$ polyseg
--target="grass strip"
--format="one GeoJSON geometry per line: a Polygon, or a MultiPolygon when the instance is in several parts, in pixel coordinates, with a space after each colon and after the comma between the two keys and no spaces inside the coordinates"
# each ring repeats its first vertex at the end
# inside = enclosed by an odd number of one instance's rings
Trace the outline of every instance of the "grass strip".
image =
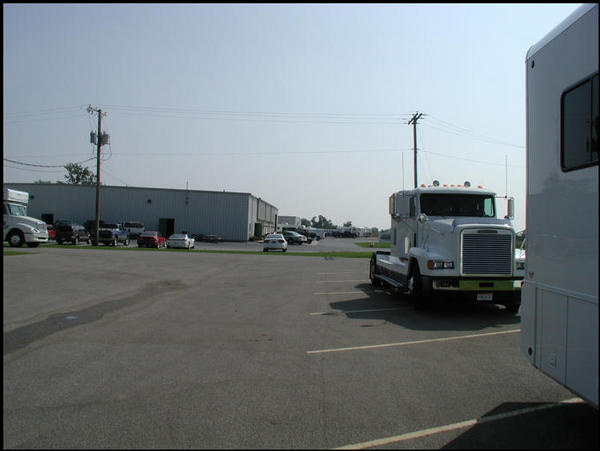
{"type": "Polygon", "coordinates": [[[355,242],[354,244],[360,247],[365,248],[389,248],[391,247],[391,243],[379,242],[355,242]]]}
{"type": "Polygon", "coordinates": [[[179,252],[231,254],[256,255],[274,255],[291,256],[333,258],[371,258],[372,252],[359,251],[353,252],[334,251],[330,252],[289,252],[272,251],[268,252],[258,251],[230,250],[192,249],[193,250],[179,249],[166,249],[144,248],[129,246],[122,246],[112,247],[114,246],[68,245],[65,244],[61,245],[47,244],[42,246],[46,248],[77,249],[120,250],[124,250],[146,252],[179,252]]]}

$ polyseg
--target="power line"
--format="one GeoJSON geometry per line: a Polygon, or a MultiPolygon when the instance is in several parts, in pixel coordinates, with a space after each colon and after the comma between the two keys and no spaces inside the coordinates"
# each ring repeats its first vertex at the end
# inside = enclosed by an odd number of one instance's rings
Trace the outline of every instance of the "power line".
{"type": "Polygon", "coordinates": [[[5,163],[4,162],[4,166],[10,168],[28,172],[47,173],[59,173],[63,171],[51,170],[29,169],[15,166],[13,166],[9,165],[5,163]]]}
{"type": "MultiPolygon", "coordinates": [[[[439,153],[428,151],[421,149],[420,148],[421,152],[425,152],[430,154],[453,159],[467,161],[476,163],[487,164],[491,165],[502,166],[504,167],[506,165],[503,163],[497,163],[486,161],[477,160],[459,157],[446,155],[439,153]]],[[[524,166],[514,165],[507,165],[507,166],[515,168],[524,168],[524,166]]]]}
{"type": "Polygon", "coordinates": [[[430,115],[428,115],[433,121],[438,123],[437,127],[430,124],[425,124],[430,128],[452,134],[469,137],[493,144],[503,145],[521,149],[525,149],[525,146],[518,145],[499,140],[470,130],[456,125],[430,115]]]}
{"type": "MultiPolygon", "coordinates": [[[[12,160],[5,158],[4,159],[4,160],[15,164],[20,164],[20,165],[36,167],[51,168],[64,168],[65,165],[43,165],[28,163],[21,162],[12,160]]],[[[78,162],[74,163],[76,164],[81,164],[88,161],[95,159],[95,157],[94,157],[78,162]]]]}

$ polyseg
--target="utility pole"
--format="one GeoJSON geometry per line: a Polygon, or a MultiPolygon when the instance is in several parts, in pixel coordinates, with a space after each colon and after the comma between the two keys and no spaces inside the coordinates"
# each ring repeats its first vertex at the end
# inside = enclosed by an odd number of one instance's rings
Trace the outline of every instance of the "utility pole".
{"type": "Polygon", "coordinates": [[[422,118],[422,113],[416,112],[408,123],[408,125],[413,124],[413,142],[414,148],[413,152],[414,156],[414,188],[417,188],[418,184],[417,175],[417,141],[416,128],[418,119],[422,118]]]}
{"type": "Polygon", "coordinates": [[[95,237],[92,243],[97,246],[99,242],[100,208],[100,172],[101,150],[101,145],[108,143],[108,135],[102,134],[101,127],[101,117],[107,115],[100,109],[93,108],[90,104],[87,110],[89,114],[98,113],[98,126],[97,141],[95,135],[92,131],[91,138],[91,143],[97,143],[97,171],[96,175],[97,179],[96,188],[96,206],[95,229],[95,237]]]}

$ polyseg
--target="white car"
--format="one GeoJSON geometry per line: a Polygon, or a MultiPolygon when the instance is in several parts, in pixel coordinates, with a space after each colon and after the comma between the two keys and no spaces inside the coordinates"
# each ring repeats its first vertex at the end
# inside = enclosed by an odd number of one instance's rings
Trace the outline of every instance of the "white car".
{"type": "Polygon", "coordinates": [[[263,252],[267,252],[270,250],[281,250],[286,253],[287,249],[287,242],[282,234],[270,234],[265,236],[263,246],[263,252]]]}
{"type": "Polygon", "coordinates": [[[194,248],[194,244],[195,240],[186,234],[173,234],[168,238],[167,243],[167,248],[181,248],[188,249],[194,248]]]}

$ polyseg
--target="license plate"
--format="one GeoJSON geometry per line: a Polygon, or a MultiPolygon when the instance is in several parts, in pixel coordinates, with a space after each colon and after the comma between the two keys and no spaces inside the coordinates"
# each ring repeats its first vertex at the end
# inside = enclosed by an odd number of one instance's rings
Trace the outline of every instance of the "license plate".
{"type": "Polygon", "coordinates": [[[493,293],[478,293],[477,296],[477,301],[491,301],[493,298],[493,293]]]}

